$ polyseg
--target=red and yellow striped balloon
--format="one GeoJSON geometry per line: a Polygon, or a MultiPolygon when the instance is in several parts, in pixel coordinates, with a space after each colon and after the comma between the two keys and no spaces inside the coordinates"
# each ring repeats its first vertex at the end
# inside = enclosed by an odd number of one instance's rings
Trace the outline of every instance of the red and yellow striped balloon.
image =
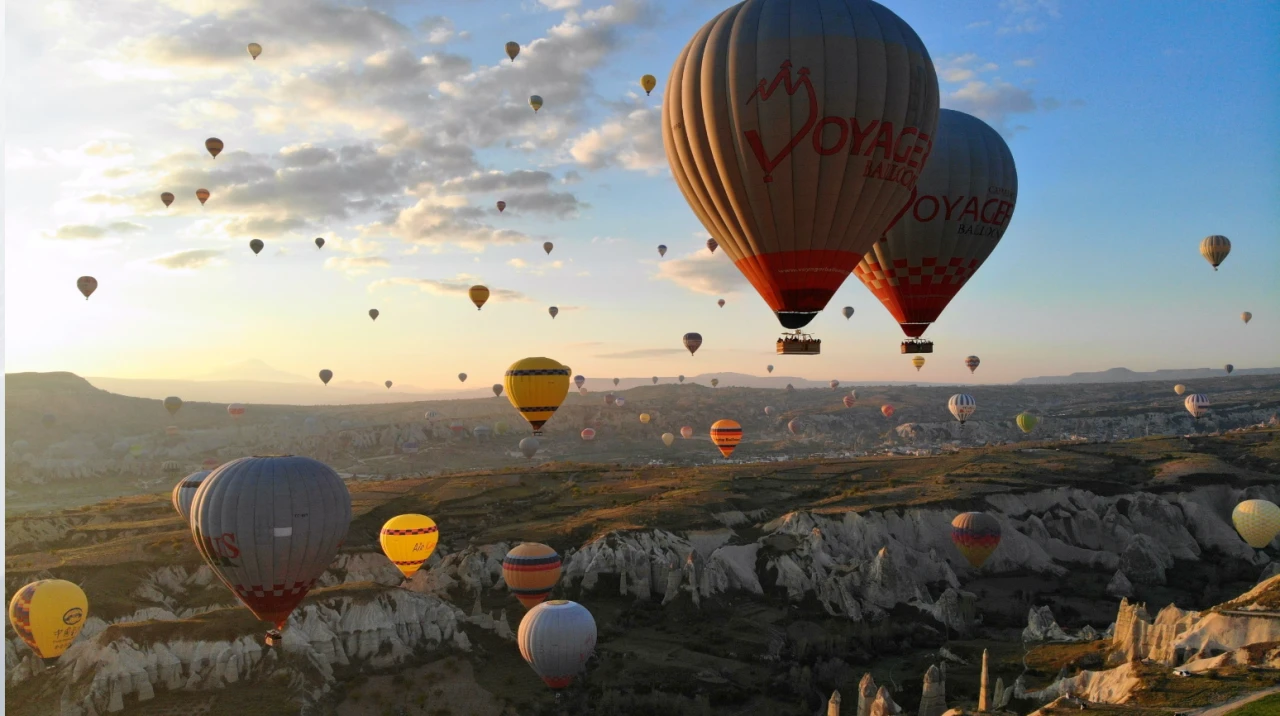
{"type": "Polygon", "coordinates": [[[510,550],[503,561],[503,575],[508,588],[527,609],[531,609],[546,599],[558,581],[561,571],[561,559],[554,549],[544,544],[536,543],[522,543],[510,550]]]}
{"type": "Polygon", "coordinates": [[[959,551],[974,568],[980,568],[996,549],[1001,539],[1001,528],[999,523],[994,517],[982,512],[969,512],[958,515],[952,522],[952,538],[959,551]]]}
{"type": "Polygon", "coordinates": [[[726,458],[730,456],[741,442],[743,433],[740,424],[733,420],[723,419],[715,422],[711,427],[710,434],[712,441],[726,458]]]}

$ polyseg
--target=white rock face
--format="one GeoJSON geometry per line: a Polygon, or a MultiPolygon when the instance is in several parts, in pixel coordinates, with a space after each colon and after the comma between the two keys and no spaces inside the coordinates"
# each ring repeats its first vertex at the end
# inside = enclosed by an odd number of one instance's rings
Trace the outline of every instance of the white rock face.
{"type": "Polygon", "coordinates": [[[1054,641],[1061,642],[1073,641],[1077,640],[1067,634],[1056,622],[1051,610],[1048,606],[1031,607],[1028,617],[1028,624],[1022,633],[1022,642],[1035,642],[1054,641]]]}

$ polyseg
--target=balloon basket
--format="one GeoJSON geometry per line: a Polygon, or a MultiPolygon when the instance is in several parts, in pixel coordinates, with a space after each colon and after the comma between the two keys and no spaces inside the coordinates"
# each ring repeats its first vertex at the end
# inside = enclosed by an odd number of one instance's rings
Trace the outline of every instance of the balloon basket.
{"type": "Polygon", "coordinates": [[[269,630],[266,634],[264,641],[267,646],[273,648],[278,648],[283,643],[283,637],[281,632],[277,630],[269,630]]]}
{"type": "Polygon", "coordinates": [[[901,354],[908,354],[933,353],[933,344],[931,341],[922,339],[908,339],[901,342],[901,354]]]}
{"type": "Polygon", "coordinates": [[[820,355],[821,340],[813,337],[809,334],[803,333],[798,329],[793,333],[784,334],[776,342],[776,352],[780,355],[820,355]]]}

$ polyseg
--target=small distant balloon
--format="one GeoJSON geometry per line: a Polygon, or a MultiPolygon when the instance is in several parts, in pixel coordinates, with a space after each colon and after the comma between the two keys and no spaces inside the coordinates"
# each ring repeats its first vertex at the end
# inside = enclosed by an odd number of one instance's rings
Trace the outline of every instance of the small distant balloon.
{"type": "Polygon", "coordinates": [[[656,86],[657,79],[651,74],[646,74],[641,77],[640,84],[645,91],[647,96],[650,95],[651,92],[656,86]]]}
{"type": "Polygon", "coordinates": [[[548,312],[553,320],[558,315],[559,311],[558,307],[552,306],[548,308],[548,312]]]}
{"type": "Polygon", "coordinates": [[[683,426],[680,431],[682,438],[687,439],[691,438],[694,432],[692,426],[683,426]]]}
{"type": "Polygon", "coordinates": [[[647,424],[651,422],[651,415],[647,413],[642,413],[639,417],[640,422],[643,424],[647,424]]]}
{"type": "Polygon", "coordinates": [[[689,351],[691,355],[694,355],[703,342],[702,336],[698,333],[694,332],[684,334],[683,339],[683,345],[689,351]]]}
{"type": "Polygon", "coordinates": [[[853,307],[849,306],[845,306],[842,310],[842,313],[846,319],[850,319],[855,312],[853,307]]]}
{"type": "Polygon", "coordinates": [[[459,373],[458,376],[457,376],[460,382],[465,382],[467,378],[468,377],[466,373],[459,373]]]}
{"type": "Polygon", "coordinates": [[[173,194],[169,192],[163,192],[161,195],[161,199],[164,205],[168,207],[172,204],[175,198],[173,194]]]}
{"type": "Polygon", "coordinates": [[[325,244],[325,239],[321,237],[317,237],[314,242],[318,250],[322,249],[325,244]]]}
{"type": "Polygon", "coordinates": [[[253,60],[257,59],[263,51],[262,47],[259,43],[253,42],[247,45],[248,52],[253,60]]]}
{"type": "Polygon", "coordinates": [[[531,95],[529,99],[529,104],[533,109],[536,113],[543,105],[543,100],[540,96],[536,95],[531,95]]]}
{"type": "Polygon", "coordinates": [[[196,191],[196,196],[199,201],[201,205],[204,205],[211,195],[209,191],[206,189],[201,188],[196,191]]]}
{"type": "Polygon", "coordinates": [[[965,358],[964,363],[970,370],[972,375],[980,364],[979,357],[971,355],[965,358]]]}
{"type": "Polygon", "coordinates": [[[681,383],[685,382],[685,376],[683,375],[679,375],[678,378],[678,382],[681,383]]]}
{"type": "Polygon", "coordinates": [[[1174,388],[1175,393],[1180,396],[1184,394],[1186,390],[1186,386],[1182,384],[1176,384],[1174,388]]]}
{"type": "Polygon", "coordinates": [[[391,380],[386,380],[384,384],[387,389],[389,389],[392,387],[393,383],[391,380]]]}
{"type": "Polygon", "coordinates": [[[892,405],[886,404],[881,406],[881,410],[882,414],[887,418],[891,418],[896,410],[892,405]]]}
{"type": "Polygon", "coordinates": [[[713,255],[718,247],[718,242],[714,238],[710,238],[706,242],[706,246],[713,255]]]}
{"type": "Polygon", "coordinates": [[[767,372],[771,374],[774,370],[774,366],[771,364],[767,366],[767,372]]]}
{"type": "Polygon", "coordinates": [[[477,308],[479,311],[487,301],[490,295],[490,290],[486,287],[482,285],[475,285],[470,288],[468,292],[470,299],[477,308]]]}
{"type": "Polygon", "coordinates": [[[840,384],[838,380],[833,379],[829,383],[830,388],[833,390],[837,390],[840,384]]]}
{"type": "Polygon", "coordinates": [[[1038,416],[1032,414],[1024,411],[1016,417],[1016,422],[1020,430],[1025,433],[1029,433],[1033,431],[1039,422],[1038,416]]]}
{"type": "Polygon", "coordinates": [[[183,406],[183,402],[181,398],[176,396],[168,396],[163,401],[163,406],[171,416],[175,415],[183,406]]]}
{"type": "Polygon", "coordinates": [[[554,248],[554,244],[549,241],[544,242],[543,246],[545,253],[549,255],[554,248]]]}
{"type": "Polygon", "coordinates": [[[531,458],[536,454],[540,447],[540,443],[536,437],[530,436],[522,439],[519,443],[519,449],[525,458],[531,458]]]}
{"type": "Polygon", "coordinates": [[[764,413],[768,416],[772,416],[776,410],[771,406],[766,406],[764,409],[764,413]]]}
{"type": "Polygon", "coordinates": [[[323,369],[318,374],[323,384],[327,385],[333,377],[333,372],[327,369],[323,369]]]}
{"type": "Polygon", "coordinates": [[[662,435],[662,440],[667,447],[670,447],[674,443],[675,437],[672,433],[668,432],[662,435]]]}
{"type": "Polygon", "coordinates": [[[660,257],[665,256],[667,250],[667,246],[661,244],[658,246],[658,250],[660,257]]]}
{"type": "Polygon", "coordinates": [[[1232,521],[1241,537],[1254,549],[1266,548],[1280,531],[1280,507],[1270,501],[1259,499],[1251,499],[1239,503],[1233,510],[1232,521]]]}
{"type": "Polygon", "coordinates": [[[916,369],[918,373],[926,362],[925,358],[921,356],[916,356],[911,359],[912,364],[916,369]]]}
{"type": "Polygon", "coordinates": [[[264,247],[264,243],[258,239],[254,239],[248,244],[255,255],[259,254],[264,247]]]}
{"type": "Polygon", "coordinates": [[[585,441],[592,441],[596,435],[596,431],[593,429],[588,427],[583,429],[580,434],[582,439],[585,441]]]}
{"type": "Polygon", "coordinates": [[[1246,311],[1241,314],[1241,318],[1244,323],[1248,324],[1254,315],[1250,312],[1246,311]]]}
{"type": "Polygon", "coordinates": [[[1203,394],[1194,394],[1186,397],[1184,401],[1184,406],[1189,413],[1196,419],[1207,413],[1210,406],[1210,402],[1207,396],[1203,394]]]}
{"type": "Polygon", "coordinates": [[[799,434],[802,430],[802,424],[798,418],[794,418],[787,423],[788,431],[794,435],[799,434]]]}
{"type": "Polygon", "coordinates": [[[1231,374],[1234,370],[1234,366],[1231,364],[1225,364],[1224,369],[1227,374],[1231,374]]]}
{"type": "Polygon", "coordinates": [[[520,51],[520,45],[514,41],[510,41],[505,44],[505,50],[507,55],[513,63],[520,51]]]}
{"type": "Polygon", "coordinates": [[[223,141],[215,137],[206,139],[205,144],[207,151],[215,158],[220,154],[224,147],[223,141]]]}
{"type": "Polygon", "coordinates": [[[720,451],[725,458],[729,458],[736,448],[741,442],[743,434],[742,428],[738,422],[728,419],[717,420],[711,427],[710,436],[712,441],[720,451]]]}
{"type": "Polygon", "coordinates": [[[496,397],[500,397],[505,387],[501,384],[492,384],[492,390],[495,396],[496,397]]]}
{"type": "Polygon", "coordinates": [[[233,420],[238,420],[245,414],[246,410],[245,405],[238,403],[232,403],[227,406],[226,411],[233,420]]]}
{"type": "Polygon", "coordinates": [[[96,291],[98,284],[97,280],[91,276],[83,276],[78,278],[76,284],[78,289],[87,300],[94,291],[96,291]]]}
{"type": "Polygon", "coordinates": [[[584,384],[586,379],[585,376],[579,374],[575,376],[573,380],[577,388],[581,389],[584,384]]]}
{"type": "Polygon", "coordinates": [[[379,310],[375,308],[368,311],[368,314],[372,320],[376,320],[380,314],[379,310]]]}
{"type": "Polygon", "coordinates": [[[995,518],[983,512],[966,512],[955,517],[952,522],[952,540],[963,557],[976,569],[981,567],[997,548],[1001,540],[1001,525],[995,518]]]}
{"type": "Polygon", "coordinates": [[[612,381],[616,388],[618,386],[620,382],[620,378],[615,377],[612,381]]]}
{"type": "Polygon", "coordinates": [[[713,388],[718,387],[720,381],[716,378],[711,378],[710,383],[713,388]]]}
{"type": "Polygon", "coordinates": [[[659,378],[657,376],[653,376],[652,379],[652,383],[656,385],[659,382],[659,378]]]}
{"type": "Polygon", "coordinates": [[[976,411],[976,401],[972,396],[965,394],[955,394],[949,399],[948,406],[949,410],[958,421],[963,426],[968,418],[976,411]]]}
{"type": "Polygon", "coordinates": [[[855,404],[855,399],[850,396],[843,396],[842,401],[843,405],[847,408],[852,408],[855,404]]]}
{"type": "Polygon", "coordinates": [[[717,303],[719,307],[723,308],[725,304],[726,303],[724,299],[719,299],[717,303]]]}
{"type": "Polygon", "coordinates": [[[495,203],[497,208],[500,213],[504,212],[507,205],[505,201],[500,200],[495,203]]]}

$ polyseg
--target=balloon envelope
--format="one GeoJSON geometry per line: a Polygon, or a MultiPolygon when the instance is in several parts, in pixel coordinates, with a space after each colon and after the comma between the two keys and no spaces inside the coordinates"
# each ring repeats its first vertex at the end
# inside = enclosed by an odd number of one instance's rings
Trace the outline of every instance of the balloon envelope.
{"type": "Polygon", "coordinates": [[[1039,422],[1038,416],[1025,412],[1021,412],[1016,418],[1016,422],[1019,428],[1025,433],[1029,433],[1033,431],[1039,422]]]}
{"type": "Polygon", "coordinates": [[[1280,531],[1280,507],[1270,501],[1258,499],[1251,499],[1239,503],[1233,510],[1232,521],[1241,537],[1254,549],[1266,548],[1280,531]]]}
{"type": "Polygon", "coordinates": [[[549,255],[554,248],[554,244],[549,241],[544,242],[543,246],[545,253],[549,255]]]}
{"type": "Polygon", "coordinates": [[[88,610],[88,602],[84,591],[75,583],[59,579],[45,579],[28,584],[15,591],[9,606],[9,618],[14,631],[40,659],[55,659],[63,654],[74,642],[84,625],[88,610]]]}
{"type": "Polygon", "coordinates": [[[468,377],[466,373],[459,373],[458,376],[457,376],[460,382],[465,382],[467,378],[468,377]]]}
{"type": "Polygon", "coordinates": [[[1224,367],[1224,371],[1228,374],[1232,373],[1234,370],[1234,366],[1231,364],[1226,364],[1224,367]]]}
{"type": "Polygon", "coordinates": [[[536,437],[529,436],[522,439],[519,443],[518,448],[525,458],[531,458],[536,454],[540,447],[540,443],[536,437]]]}
{"type": "Polygon", "coordinates": [[[175,198],[173,194],[169,192],[165,192],[161,194],[161,199],[165,206],[167,207],[171,205],[175,198]]]}
{"type": "Polygon", "coordinates": [[[1208,261],[1209,261],[1216,271],[1218,267],[1225,259],[1230,252],[1231,244],[1227,237],[1220,235],[1210,235],[1202,240],[1200,247],[1200,254],[1208,261]]]}
{"type": "Polygon", "coordinates": [[[507,205],[505,201],[496,201],[496,206],[500,213],[504,211],[507,205]]]}
{"type": "Polygon", "coordinates": [[[203,481],[212,471],[208,468],[191,474],[181,479],[175,486],[171,495],[172,504],[185,523],[189,523],[192,503],[194,499],[196,492],[203,481]]]}
{"type": "Polygon", "coordinates": [[[391,380],[387,380],[383,383],[388,390],[392,387],[393,383],[391,380]]]}
{"type": "Polygon", "coordinates": [[[1194,394],[1186,397],[1184,401],[1184,407],[1194,418],[1198,418],[1207,413],[1210,406],[1210,402],[1207,396],[1203,394],[1194,394]]]}
{"type": "Polygon", "coordinates": [[[196,191],[196,197],[203,206],[212,194],[206,189],[201,188],[196,191]]]}
{"type": "Polygon", "coordinates": [[[667,447],[670,447],[674,443],[675,437],[673,434],[668,432],[662,435],[662,440],[667,447]]]}
{"type": "Polygon", "coordinates": [[[380,314],[379,309],[369,309],[368,314],[372,320],[376,320],[380,314]]]}
{"type": "Polygon", "coordinates": [[[575,602],[563,600],[553,600],[537,605],[525,615],[519,626],[518,641],[520,653],[547,685],[556,689],[567,687],[576,675],[583,670],[595,647],[597,634],[595,621],[588,610],[575,602]]]}
{"type": "Polygon", "coordinates": [[[226,409],[228,414],[234,419],[240,418],[246,411],[245,405],[238,403],[233,403],[228,405],[226,409]]]}
{"type": "Polygon", "coordinates": [[[503,384],[493,384],[492,389],[495,397],[500,397],[504,389],[503,384]]]}
{"type": "Polygon", "coordinates": [[[787,328],[801,328],[821,311],[870,246],[883,233],[907,199],[928,156],[938,114],[939,90],[935,70],[923,43],[907,23],[886,8],[870,0],[824,3],[807,0],[746,0],[722,12],[696,33],[673,65],[663,106],[663,142],[674,177],[695,214],[787,328]]]}
{"type": "Polygon", "coordinates": [[[531,609],[546,599],[558,581],[561,571],[561,559],[554,549],[542,543],[521,543],[509,551],[503,560],[503,576],[509,590],[527,609],[531,609]]]}
{"type": "Polygon", "coordinates": [[[767,371],[768,373],[772,373],[774,371],[774,367],[771,363],[770,365],[767,365],[767,371]]]}
{"type": "Polygon", "coordinates": [[[98,282],[93,276],[83,276],[78,278],[76,284],[78,289],[87,300],[92,293],[98,288],[98,282]]]}
{"type": "Polygon", "coordinates": [[[640,84],[646,93],[647,97],[656,86],[657,78],[650,74],[646,74],[641,77],[640,84]]]}
{"type": "Polygon", "coordinates": [[[1185,393],[1186,389],[1185,385],[1178,384],[1174,386],[1174,390],[1177,395],[1182,395],[1185,393]]]}
{"type": "Polygon", "coordinates": [[[347,535],[352,513],[350,494],[335,470],[317,460],[299,456],[247,457],[228,462],[207,476],[197,491],[191,507],[191,524],[197,547],[212,570],[257,617],[282,629],[289,615],[328,568],[347,535]]]}
{"type": "Polygon", "coordinates": [[[333,371],[326,369],[324,369],[319,372],[319,377],[326,386],[328,384],[333,376],[333,371]]]}
{"type": "Polygon", "coordinates": [[[683,426],[680,431],[682,438],[687,439],[691,438],[694,432],[692,426],[683,426]]]}
{"type": "Polygon", "coordinates": [[[702,336],[698,333],[691,332],[685,334],[683,337],[683,343],[685,348],[689,351],[691,355],[695,354],[698,349],[701,345],[703,341],[702,336]]]}
{"type": "Polygon", "coordinates": [[[918,372],[923,366],[926,362],[925,358],[921,356],[916,356],[911,359],[911,362],[918,372]]]}
{"type": "Polygon", "coordinates": [[[651,415],[647,413],[642,413],[639,417],[640,422],[643,424],[648,424],[651,420],[651,415]]]}
{"type": "Polygon", "coordinates": [[[842,309],[842,313],[847,320],[855,313],[854,308],[850,306],[847,306],[842,309]]]}
{"type": "Polygon", "coordinates": [[[973,414],[976,409],[976,401],[972,396],[965,394],[955,394],[948,400],[948,408],[955,418],[963,425],[968,418],[973,414]]]}
{"type": "Polygon", "coordinates": [[[1252,319],[1253,315],[1251,312],[1246,311],[1241,313],[1241,317],[1242,321],[1246,324],[1252,319]]]}
{"type": "Polygon", "coordinates": [[[798,434],[802,431],[802,426],[798,418],[794,418],[788,422],[787,427],[789,431],[794,435],[798,434]]]}
{"type": "Polygon", "coordinates": [[[380,534],[380,544],[384,553],[407,579],[412,577],[430,557],[437,545],[439,536],[437,524],[431,518],[420,514],[403,514],[392,518],[383,524],[380,534]]]}
{"type": "Polygon", "coordinates": [[[858,265],[855,274],[887,308],[907,336],[920,337],[989,256],[1009,226],[1017,198],[1017,176],[1012,154],[1000,134],[974,116],[943,108],[939,120],[932,153],[909,200],[901,207],[902,215],[858,265]]]}
{"type": "Polygon", "coordinates": [[[259,254],[264,247],[264,242],[258,239],[254,239],[250,241],[249,245],[251,249],[255,255],[259,254]]]}
{"type": "Polygon", "coordinates": [[[970,370],[971,374],[976,371],[976,368],[980,365],[980,361],[979,357],[971,355],[965,358],[964,363],[970,370]]]}
{"type": "Polygon", "coordinates": [[[247,49],[252,59],[256,60],[258,56],[262,53],[262,46],[258,43],[254,42],[247,45],[247,49]]]}
{"type": "Polygon", "coordinates": [[[559,311],[558,307],[554,306],[549,307],[548,311],[550,315],[553,319],[558,315],[559,311]]]}
{"type": "Polygon", "coordinates": [[[575,386],[581,389],[585,382],[586,378],[582,375],[576,375],[573,380],[574,380],[575,386]]]}
{"type": "Polygon", "coordinates": [[[591,428],[585,428],[580,432],[581,438],[585,441],[589,441],[593,440],[596,434],[595,430],[591,428]]]}
{"type": "Polygon", "coordinates": [[[529,99],[529,105],[534,109],[535,113],[543,106],[543,101],[541,97],[537,95],[531,95],[529,99]]]}
{"type": "Polygon", "coordinates": [[[553,359],[542,357],[529,357],[515,362],[506,370],[504,382],[506,392],[511,403],[529,423],[536,435],[541,433],[542,426],[551,418],[567,396],[569,384],[569,369],[553,359]]]}
{"type": "Polygon", "coordinates": [[[743,432],[739,422],[727,419],[717,420],[711,427],[710,436],[712,441],[720,451],[725,458],[729,457],[740,443],[742,439],[743,432]]]}
{"type": "Polygon", "coordinates": [[[488,288],[482,285],[475,285],[470,288],[468,292],[470,299],[479,311],[491,295],[488,288]]]}
{"type": "Polygon", "coordinates": [[[983,512],[968,512],[958,515],[952,522],[952,539],[962,555],[975,569],[981,567],[996,549],[1001,539],[1001,525],[995,518],[983,512]]]}
{"type": "Polygon", "coordinates": [[[175,415],[183,406],[183,402],[181,398],[176,396],[168,396],[163,401],[163,406],[171,416],[175,415]]]}
{"type": "Polygon", "coordinates": [[[207,151],[215,158],[220,154],[224,147],[224,143],[219,138],[208,138],[205,143],[207,151]]]}
{"type": "Polygon", "coordinates": [[[664,256],[667,251],[667,245],[658,245],[658,250],[660,257],[664,256]]]}
{"type": "Polygon", "coordinates": [[[520,45],[514,41],[510,41],[505,44],[505,52],[513,63],[520,51],[520,45]]]}
{"type": "Polygon", "coordinates": [[[325,244],[325,239],[321,237],[317,237],[314,242],[318,249],[322,249],[325,244]]]}
{"type": "Polygon", "coordinates": [[[881,406],[881,410],[882,414],[887,418],[891,418],[895,412],[895,409],[892,405],[886,404],[881,406]]]}

